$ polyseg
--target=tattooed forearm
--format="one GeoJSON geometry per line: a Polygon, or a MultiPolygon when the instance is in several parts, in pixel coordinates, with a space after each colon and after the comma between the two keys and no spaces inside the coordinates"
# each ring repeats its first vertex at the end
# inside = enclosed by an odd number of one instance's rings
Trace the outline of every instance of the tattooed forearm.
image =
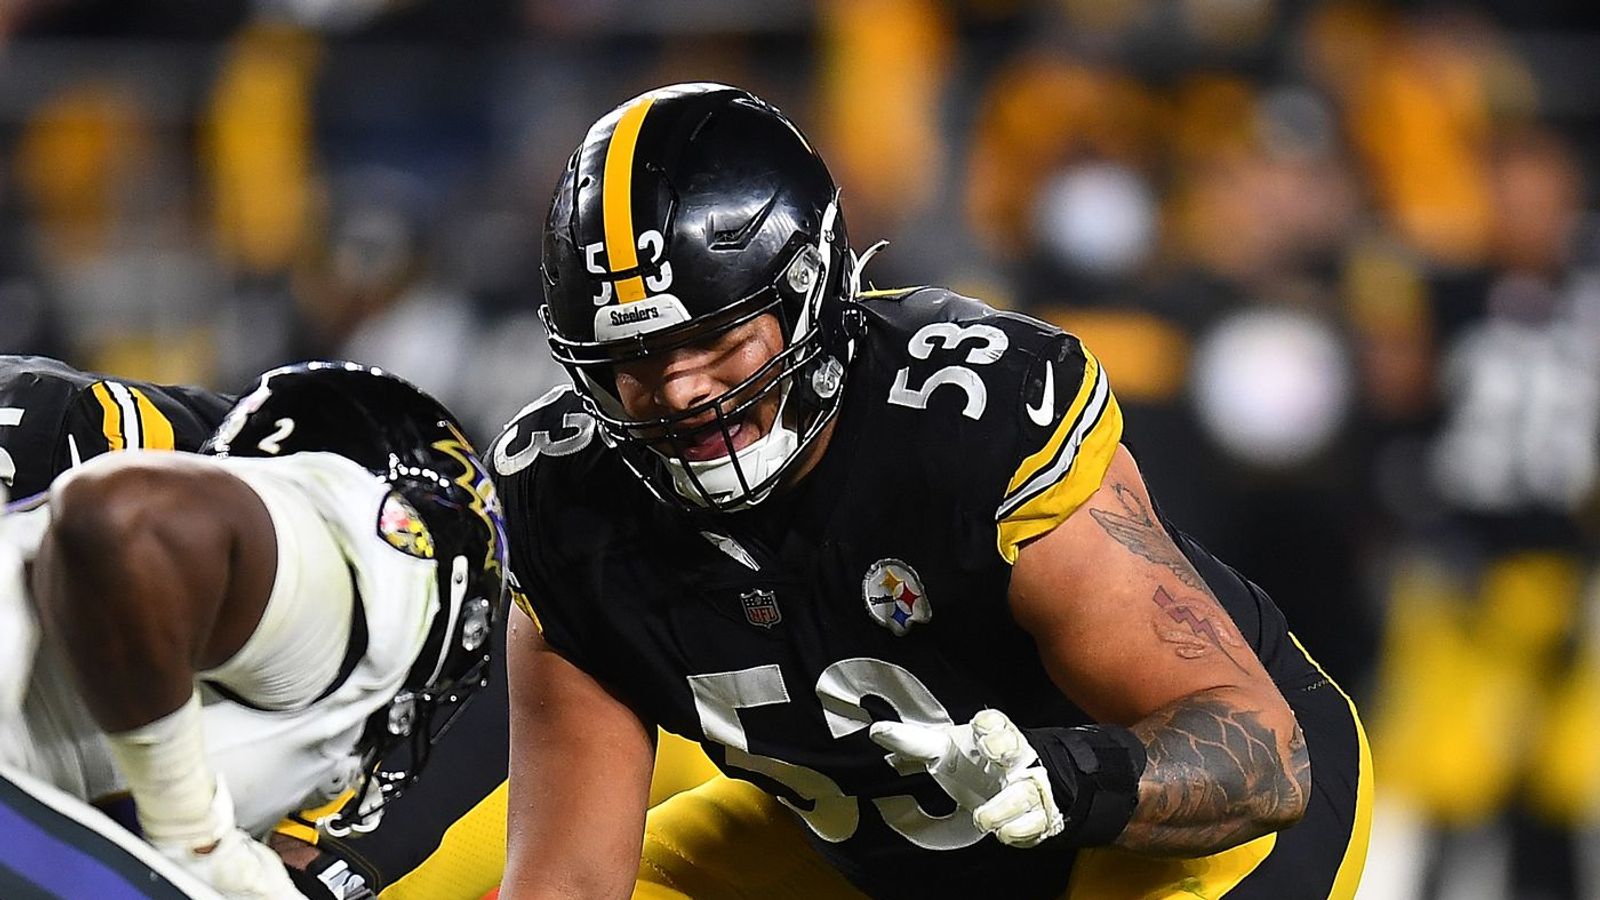
{"type": "Polygon", "coordinates": [[[1135,492],[1124,484],[1118,483],[1111,486],[1123,513],[1100,509],[1089,509],[1090,515],[1107,533],[1130,550],[1150,561],[1167,568],[1187,587],[1198,590],[1205,590],[1206,586],[1190,563],[1175,546],[1166,532],[1135,492]]]}
{"type": "Polygon", "coordinates": [[[1247,675],[1253,674],[1237,654],[1248,651],[1235,629],[1217,620],[1220,611],[1213,602],[1195,603],[1175,598],[1163,587],[1158,586],[1152,599],[1165,615],[1153,619],[1156,634],[1161,640],[1175,646],[1175,652],[1184,659],[1201,659],[1214,651],[1220,651],[1234,666],[1247,675]]]}
{"type": "Polygon", "coordinates": [[[1310,763],[1304,739],[1297,723],[1276,730],[1268,725],[1260,712],[1245,708],[1221,690],[1205,692],[1174,703],[1132,727],[1147,748],[1148,763],[1140,783],[1140,793],[1135,815],[1116,843],[1139,852],[1187,856],[1217,852],[1294,823],[1302,816],[1310,794],[1310,763]]]}

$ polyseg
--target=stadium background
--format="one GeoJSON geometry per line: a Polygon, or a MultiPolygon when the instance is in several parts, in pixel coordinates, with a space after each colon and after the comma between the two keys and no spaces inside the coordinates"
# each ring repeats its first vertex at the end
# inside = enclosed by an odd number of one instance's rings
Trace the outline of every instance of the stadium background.
{"type": "Polygon", "coordinates": [[[1128,435],[1169,515],[1275,594],[1307,646],[1362,700],[1377,752],[1380,809],[1363,898],[1600,897],[1594,822],[1600,806],[1600,646],[1595,639],[1600,432],[1600,178],[1600,27],[1574,3],[1524,2],[1437,5],[1267,0],[657,0],[11,0],[0,4],[0,352],[44,353],[117,375],[236,389],[268,365],[322,355],[373,361],[415,380],[459,411],[479,441],[556,379],[535,317],[539,232],[555,174],[591,119],[641,89],[676,80],[729,80],[771,98],[807,128],[841,181],[853,242],[892,241],[868,272],[878,287],[937,282],[1068,326],[1102,357],[1128,413],[1128,435]]]}

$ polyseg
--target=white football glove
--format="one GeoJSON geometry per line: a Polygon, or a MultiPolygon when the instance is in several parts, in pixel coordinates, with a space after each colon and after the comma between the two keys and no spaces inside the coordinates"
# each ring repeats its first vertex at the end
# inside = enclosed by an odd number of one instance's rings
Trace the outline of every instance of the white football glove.
{"type": "Polygon", "coordinates": [[[1048,775],[1031,743],[1003,712],[985,708],[966,725],[927,725],[899,722],[877,722],[870,727],[869,737],[890,752],[885,758],[900,772],[924,770],[963,808],[971,813],[976,827],[1010,846],[1031,847],[1064,831],[1064,819],[1054,799],[1048,775]]]}
{"type": "Polygon", "coordinates": [[[152,841],[152,846],[187,872],[213,888],[227,900],[306,900],[305,896],[294,887],[278,855],[236,826],[232,800],[223,780],[218,776],[211,809],[211,821],[219,824],[218,833],[205,839],[180,842],[152,841]]]}

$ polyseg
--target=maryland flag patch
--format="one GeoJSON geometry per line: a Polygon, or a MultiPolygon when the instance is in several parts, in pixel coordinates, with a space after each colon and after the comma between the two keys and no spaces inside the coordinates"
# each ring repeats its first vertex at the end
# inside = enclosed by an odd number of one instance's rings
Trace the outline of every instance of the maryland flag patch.
{"type": "Polygon", "coordinates": [[[415,508],[398,493],[390,492],[385,498],[380,510],[377,526],[378,535],[396,549],[413,557],[430,560],[435,558],[434,543],[430,533],[415,508]]]}

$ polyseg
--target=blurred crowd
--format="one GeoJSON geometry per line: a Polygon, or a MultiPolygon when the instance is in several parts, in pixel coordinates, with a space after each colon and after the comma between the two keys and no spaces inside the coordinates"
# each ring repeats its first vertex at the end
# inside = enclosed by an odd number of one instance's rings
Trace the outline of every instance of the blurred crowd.
{"type": "Polygon", "coordinates": [[[1362,699],[1376,751],[1382,804],[1421,825],[1402,879],[1374,848],[1374,872],[1405,883],[1382,896],[1565,898],[1597,893],[1581,849],[1600,805],[1600,645],[1594,640],[1600,503],[1600,198],[1600,29],[1573,3],[1446,4],[1274,0],[15,0],[0,5],[0,353],[45,353],[117,375],[234,389],[271,364],[311,357],[357,358],[405,374],[455,407],[479,440],[563,375],[549,360],[536,316],[540,227],[557,171],[591,119],[642,89],[677,80],[728,80],[770,98],[804,126],[835,170],[855,246],[890,240],[866,274],[878,288],[934,282],[1049,319],[1079,334],[1104,361],[1129,417],[1127,437],[1168,515],[1273,593],[1309,650],[1362,699]]]}

